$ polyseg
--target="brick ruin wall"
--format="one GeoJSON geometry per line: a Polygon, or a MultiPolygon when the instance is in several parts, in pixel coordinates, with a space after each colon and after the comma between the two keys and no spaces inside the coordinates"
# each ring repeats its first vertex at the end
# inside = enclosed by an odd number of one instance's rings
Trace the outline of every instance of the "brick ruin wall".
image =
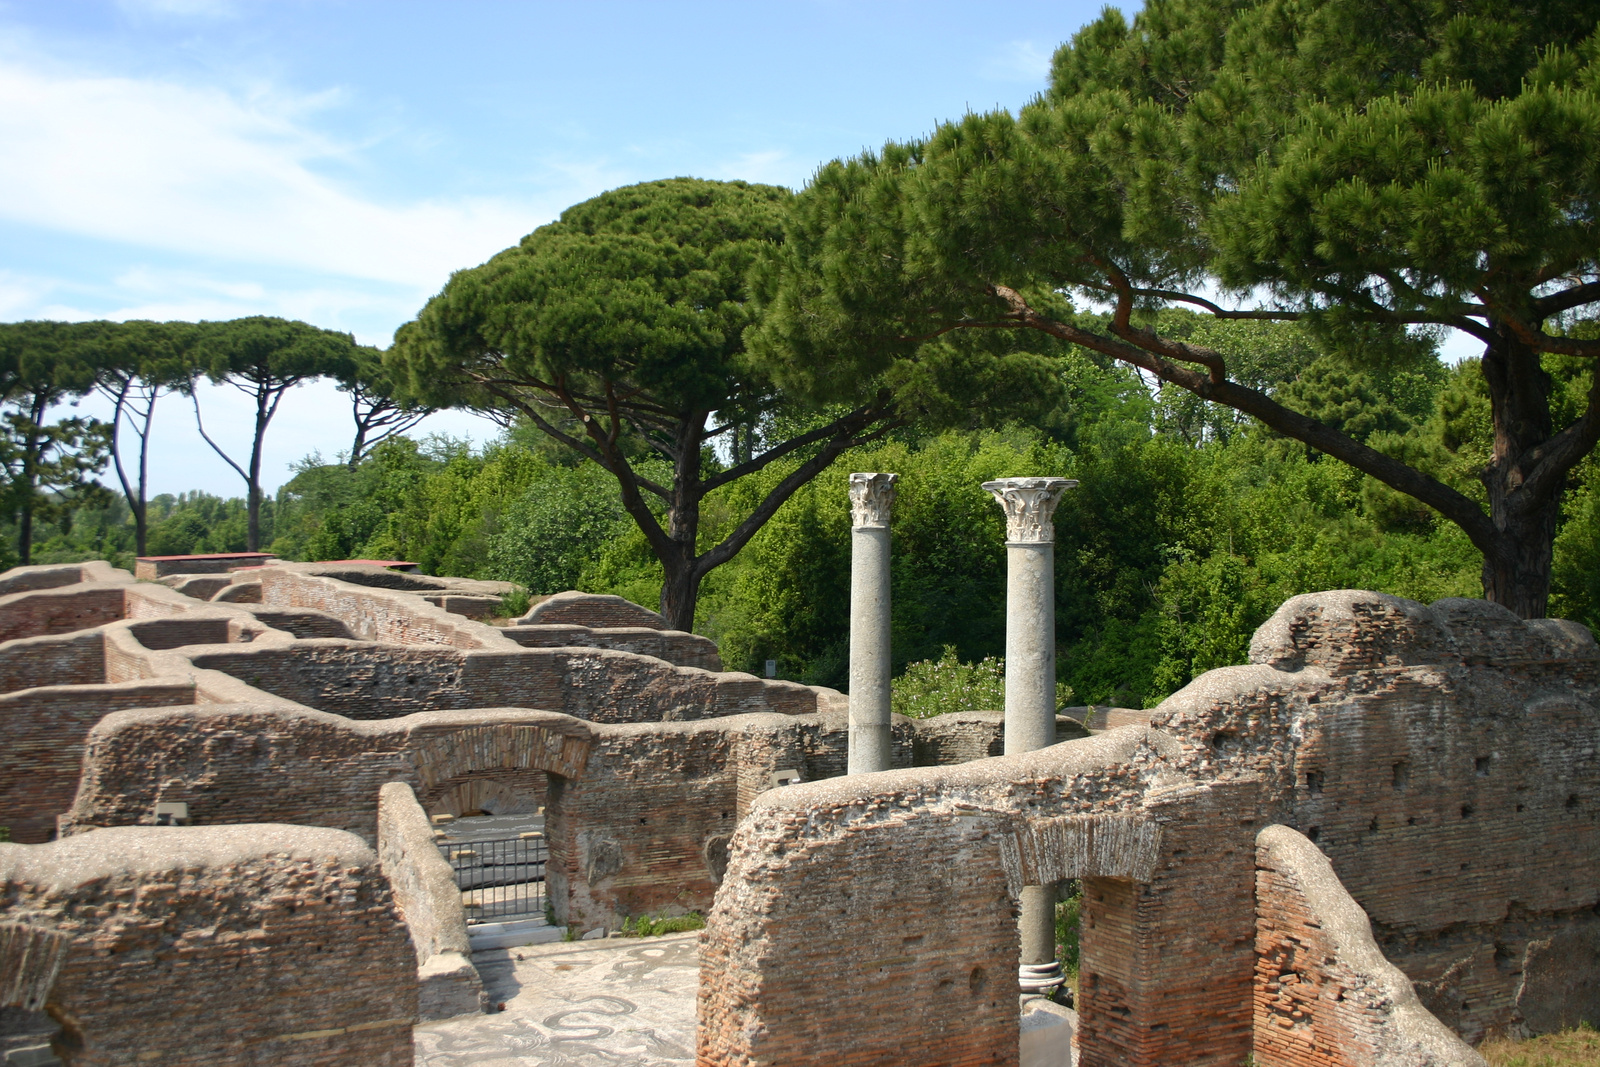
{"type": "MultiPolygon", "coordinates": [[[[1553,621],[1526,624],[1482,602],[1442,601],[1430,607],[1368,593],[1324,593],[1293,599],[1256,635],[1250,666],[1211,672],[1150,713],[1131,761],[1144,777],[1129,787],[1126,767],[1062,774],[991,758],[976,813],[943,792],[953,778],[883,797],[875,784],[844,807],[871,817],[772,816],[843,780],[773,791],[772,771],[795,770],[808,782],[843,773],[841,702],[830,691],[672,667],[661,660],[601,649],[523,649],[503,633],[439,611],[412,594],[358,589],[355,613],[338,619],[313,603],[207,606],[160,586],[123,587],[120,621],[94,621],[107,576],[80,572],[88,587],[27,588],[0,598],[0,617],[33,614],[47,630],[99,635],[104,682],[192,681],[193,708],[113,713],[67,826],[151,821],[155,799],[185,795],[199,821],[309,820],[376,835],[378,786],[404,780],[429,810],[489,795],[525,800],[550,776],[551,882],[580,926],[710,899],[726,864],[739,871],[737,897],[803,900],[877,870],[943,869],[949,825],[993,839],[1003,886],[967,871],[952,892],[1001,903],[1011,969],[1017,954],[1009,901],[1030,871],[1084,878],[1083,1063],[1221,1062],[1252,1042],[1250,979],[1258,937],[1254,833],[1273,823],[1297,828],[1315,842],[1371,923],[1382,951],[1415,983],[1423,1004],[1462,1035],[1536,1032],[1596,1016],[1597,690],[1599,655],[1587,630],[1553,621]],[[378,611],[412,640],[436,626],[494,648],[298,640],[250,612],[348,625],[378,611]],[[552,690],[585,721],[515,709],[439,710],[359,724],[309,707],[363,714],[451,704],[466,677],[472,690],[524,703],[552,690]],[[1141,874],[1094,851],[1153,824],[1164,865],[1141,874]],[[888,840],[867,834],[884,812],[896,828],[888,840]],[[809,855],[805,876],[771,856],[809,855]],[[304,781],[301,799],[260,786],[304,781]],[[352,681],[339,671],[364,662],[370,673],[352,681]],[[941,831],[907,830],[930,817],[941,831]]],[[[806,984],[828,975],[824,956],[772,933],[781,905],[754,919],[718,898],[712,921],[742,928],[706,989],[785,988],[784,1002],[824,996],[806,984]],[[752,955],[733,945],[785,946],[752,955]]],[[[899,974],[902,951],[862,915],[855,955],[875,965],[884,1003],[849,1005],[842,1017],[863,1019],[858,1062],[903,1062],[907,1026],[890,1023],[904,999],[952,997],[899,974]]],[[[748,1044],[803,1031],[826,1049],[832,1025],[763,1003],[760,1022],[726,1023],[753,1006],[739,995],[706,1001],[723,1022],[702,1032],[705,1062],[748,1062],[748,1044]]],[[[970,759],[997,750],[998,716],[970,715],[895,729],[897,763],[970,759]]],[[[1016,1047],[1014,1001],[1009,1025],[940,1044],[959,1062],[1008,1062],[1016,1047]]],[[[940,916],[953,942],[987,937],[995,916],[940,916]]],[[[93,645],[57,638],[74,680],[96,676],[93,645]]],[[[288,572],[283,587],[349,594],[332,578],[288,572]]],[[[1088,753],[1081,742],[1046,750],[1071,763],[1088,753]]],[[[52,697],[36,685],[12,696],[52,697]]]]}
{"type": "Polygon", "coordinates": [[[377,834],[379,859],[416,952],[419,980],[419,1019],[441,1019],[487,1009],[487,997],[480,977],[471,962],[471,946],[461,899],[452,868],[436,846],[431,824],[408,784],[392,781],[380,789],[377,834]]]}
{"type": "MultiPolygon", "coordinates": [[[[510,647],[510,642],[491,627],[459,616],[405,592],[355,584],[316,572],[315,565],[286,565],[270,566],[251,572],[250,581],[260,583],[262,607],[277,610],[311,609],[341,619],[360,640],[409,645],[437,645],[466,649],[493,649],[510,647]]],[[[395,580],[402,581],[410,576],[393,574],[395,580]]]]}
{"type": "Polygon", "coordinates": [[[1545,1032],[1581,1017],[1600,1023],[1600,710],[1600,653],[1587,629],[1557,620],[1524,621],[1483,601],[1445,600],[1429,607],[1399,598],[1347,591],[1293,597],[1255,636],[1251,665],[1209,672],[1151,712],[1150,722],[1178,738],[1186,771],[1201,777],[1253,777],[1264,783],[1259,819],[1292,827],[1314,841],[1372,922],[1383,952],[1414,982],[1427,1009],[1474,1044],[1487,1034],[1545,1032]]]}
{"type": "MultiPolygon", "coordinates": [[[[1377,943],[1448,1029],[1475,1043],[1487,1033],[1531,1033],[1599,1018],[1595,943],[1600,855],[1594,799],[1600,795],[1600,656],[1587,630],[1557,621],[1526,623],[1484,602],[1443,601],[1431,607],[1371,593],[1336,592],[1294,598],[1257,634],[1250,666],[1209,672],[1147,715],[1152,724],[949,770],[895,772],[797,787],[760,795],[730,844],[730,873],[710,915],[701,998],[701,1064],[765,1062],[785,1048],[784,1063],[833,1062],[848,1049],[856,1062],[1016,1063],[1016,1013],[984,1014],[978,976],[966,983],[915,945],[930,921],[955,959],[1016,961],[1012,901],[1019,886],[1066,876],[1084,878],[1079,1064],[1236,1064],[1252,1050],[1257,902],[1267,914],[1287,914],[1268,877],[1256,902],[1255,833],[1280,823],[1316,842],[1352,899],[1370,916],[1377,943]],[[1158,828],[1162,861],[1141,878],[1095,870],[1093,832],[1072,826],[1084,814],[1131,817],[1158,828]],[[944,1019],[966,1016],[975,1030],[943,1041],[944,1019]],[[1114,740],[1130,749],[1089,768],[1084,762],[1114,740]],[[1030,868],[1028,839],[1038,836],[1040,859],[1030,868]],[[1000,870],[1020,871],[1001,889],[1000,870]]],[[[1403,1057],[1336,1059],[1327,1062],[1411,1063],[1403,1057]]]]}
{"type": "Polygon", "coordinates": [[[1250,1051],[1254,910],[1252,879],[1255,829],[1237,813],[1252,806],[1251,787],[1242,783],[1199,784],[1175,774],[1169,762],[1177,747],[1156,732],[1136,727],[1032,753],[931,770],[893,771],[813,783],[763,794],[734,834],[729,869],[702,942],[698,1062],[705,1064],[997,1064],[1018,1062],[1017,931],[1013,899],[1023,885],[1074,877],[1086,880],[1080,1022],[1098,1041],[1082,1048],[1079,1064],[1178,1064],[1236,1066],[1250,1051]]]}
{"type": "Polygon", "coordinates": [[[576,625],[591,628],[631,628],[638,627],[674,632],[662,615],[618,596],[567,591],[540,598],[517,623],[524,625],[576,625]]]}
{"type": "Polygon", "coordinates": [[[1254,1022],[1254,1063],[1264,1067],[1343,1067],[1350,1064],[1391,1063],[1417,1067],[1486,1067],[1485,1062],[1421,1004],[1409,979],[1384,957],[1372,935],[1368,918],[1340,883],[1325,855],[1306,837],[1283,825],[1263,828],[1257,839],[1256,888],[1257,911],[1254,1022]]]}
{"type": "Polygon", "coordinates": [[[112,1067],[149,1060],[152,1052],[172,1067],[212,1067],[219,1063],[281,1067],[329,1067],[358,1063],[375,1067],[411,1067],[411,1028],[417,1011],[416,962],[376,857],[358,838],[334,831],[289,826],[106,829],[46,845],[0,845],[0,957],[0,970],[15,974],[63,1029],[53,1047],[68,1067],[112,1067]]]}
{"type": "MultiPolygon", "coordinates": [[[[507,708],[421,713],[403,718],[365,722],[293,707],[229,704],[113,713],[89,734],[80,787],[62,826],[71,834],[98,826],[152,824],[157,801],[185,803],[193,826],[268,821],[325,826],[376,839],[380,787],[398,781],[411,787],[427,813],[460,813],[460,800],[485,784],[517,783],[525,791],[549,783],[546,816],[549,891],[559,919],[587,928],[617,926],[625,915],[706,909],[717,889],[733,827],[759,793],[772,789],[772,772],[798,769],[807,780],[843,773],[847,738],[845,714],[786,716],[764,713],[698,721],[648,724],[597,724],[554,713],[507,708]]],[[[911,766],[921,733],[941,734],[945,723],[897,719],[895,752],[902,765],[911,766]]],[[[992,716],[990,744],[1003,726],[992,716]]]]}
{"type": "Polygon", "coordinates": [[[509,639],[524,647],[585,647],[602,648],[655,657],[676,665],[717,672],[723,669],[718,646],[708,638],[680,631],[665,631],[642,627],[617,627],[603,628],[564,624],[507,626],[500,631],[509,639]]]}

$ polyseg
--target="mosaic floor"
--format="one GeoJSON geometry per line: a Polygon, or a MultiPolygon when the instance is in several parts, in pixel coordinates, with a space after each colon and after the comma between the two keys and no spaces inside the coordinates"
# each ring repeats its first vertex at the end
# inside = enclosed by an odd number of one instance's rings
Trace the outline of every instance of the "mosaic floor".
{"type": "Polygon", "coordinates": [[[693,1063],[697,977],[696,932],[649,939],[606,939],[480,952],[474,957],[493,1001],[506,1004],[503,1012],[417,1026],[416,1031],[416,1067],[603,1067],[626,1064],[636,1067],[669,1067],[693,1063]]]}

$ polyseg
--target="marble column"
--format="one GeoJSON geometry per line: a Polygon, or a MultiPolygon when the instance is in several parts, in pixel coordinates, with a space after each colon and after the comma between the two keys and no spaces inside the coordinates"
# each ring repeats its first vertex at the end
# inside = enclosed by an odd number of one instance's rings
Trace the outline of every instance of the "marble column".
{"type": "Polygon", "coordinates": [[[852,473],[848,479],[852,518],[852,558],[849,663],[849,724],[847,773],[856,774],[890,769],[891,750],[890,699],[891,645],[890,594],[890,515],[898,474],[887,473],[852,473]]]}
{"type": "MultiPolygon", "coordinates": [[[[1077,485],[1076,481],[1059,478],[1007,478],[982,484],[1006,512],[1008,561],[1004,746],[1007,755],[1030,751],[1055,743],[1055,687],[1054,542],[1053,513],[1064,491],[1077,485]]],[[[1021,900],[1019,984],[1023,992],[1046,992],[1060,985],[1063,976],[1056,955],[1054,926],[1057,885],[1023,887],[1021,900]]]]}

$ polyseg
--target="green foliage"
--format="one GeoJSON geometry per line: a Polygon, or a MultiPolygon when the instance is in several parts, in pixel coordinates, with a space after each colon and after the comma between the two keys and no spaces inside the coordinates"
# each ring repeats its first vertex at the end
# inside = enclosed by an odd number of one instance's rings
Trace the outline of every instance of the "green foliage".
{"type": "Polygon", "coordinates": [[[530,610],[532,603],[532,598],[526,589],[521,589],[504,595],[501,599],[499,614],[503,617],[513,619],[522,617],[530,610]]]}
{"type": "Polygon", "coordinates": [[[1057,957],[1067,977],[1067,984],[1076,988],[1080,961],[1080,928],[1083,894],[1081,882],[1075,879],[1066,884],[1063,898],[1056,904],[1055,919],[1057,957]]]}
{"type": "MultiPolygon", "coordinates": [[[[764,281],[771,310],[751,344],[796,381],[811,382],[825,353],[836,390],[892,380],[895,368],[969,330],[991,338],[1010,325],[1132,364],[1159,381],[1157,428],[1195,446],[1233,437],[1251,417],[1342,460],[1454,522],[1485,554],[1489,592],[1526,615],[1545,609],[1541,551],[1565,474],[1594,443],[1600,410],[1543,397],[1539,361],[1561,350],[1585,357],[1584,381],[1592,382],[1600,345],[1543,332],[1595,308],[1600,167],[1592,148],[1600,129],[1600,47],[1594,6],[1556,0],[1513,13],[1509,5],[1408,5],[1403,15],[1349,0],[1155,1],[1131,21],[1111,10],[1055,55],[1052,90],[1017,113],[972,114],[940,125],[925,139],[825,165],[796,201],[783,249],[764,281]],[[1497,496],[1491,514],[1478,491],[1457,490],[1431,436],[1419,434],[1444,374],[1432,350],[1445,326],[1484,341],[1483,375],[1498,421],[1483,483],[1497,496]],[[1205,295],[1221,290],[1226,300],[1304,317],[1297,327],[1234,319],[1205,295]]],[[[1433,516],[1373,492],[1384,523],[1429,532],[1433,516]]]]}
{"type": "Polygon", "coordinates": [[[591,462],[575,468],[555,466],[545,468],[527,489],[505,509],[498,524],[498,532],[486,540],[487,571],[502,579],[518,582],[536,595],[578,588],[585,561],[597,555],[603,546],[626,531],[628,523],[615,479],[591,462]]]}
{"type": "MultiPolygon", "coordinates": [[[[1003,710],[1005,697],[1004,659],[989,656],[976,663],[960,663],[954,645],[946,646],[938,659],[911,663],[891,682],[891,711],[913,718],[929,718],[947,713],[972,710],[1003,710]]],[[[1071,704],[1073,693],[1069,685],[1057,682],[1055,703],[1058,709],[1071,704]]]]}
{"type": "Polygon", "coordinates": [[[620,932],[624,937],[651,937],[703,929],[706,924],[703,915],[697,912],[690,912],[683,915],[652,918],[651,916],[625,917],[620,932]]]}
{"type": "Polygon", "coordinates": [[[946,646],[940,659],[911,662],[891,684],[891,708],[893,712],[913,718],[929,718],[946,713],[971,710],[1003,710],[1005,689],[1003,660],[990,656],[971,664],[959,662],[954,645],[946,646]]]}

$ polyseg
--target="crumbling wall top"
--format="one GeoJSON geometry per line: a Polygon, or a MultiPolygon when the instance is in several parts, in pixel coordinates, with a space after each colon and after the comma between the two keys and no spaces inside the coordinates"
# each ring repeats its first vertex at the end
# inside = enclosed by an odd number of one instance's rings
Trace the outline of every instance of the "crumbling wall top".
{"type": "Polygon", "coordinates": [[[614,595],[587,593],[571,590],[544,597],[524,616],[514,621],[514,625],[525,625],[571,623],[596,628],[643,627],[659,630],[672,630],[670,624],[658,613],[614,595]]]}

